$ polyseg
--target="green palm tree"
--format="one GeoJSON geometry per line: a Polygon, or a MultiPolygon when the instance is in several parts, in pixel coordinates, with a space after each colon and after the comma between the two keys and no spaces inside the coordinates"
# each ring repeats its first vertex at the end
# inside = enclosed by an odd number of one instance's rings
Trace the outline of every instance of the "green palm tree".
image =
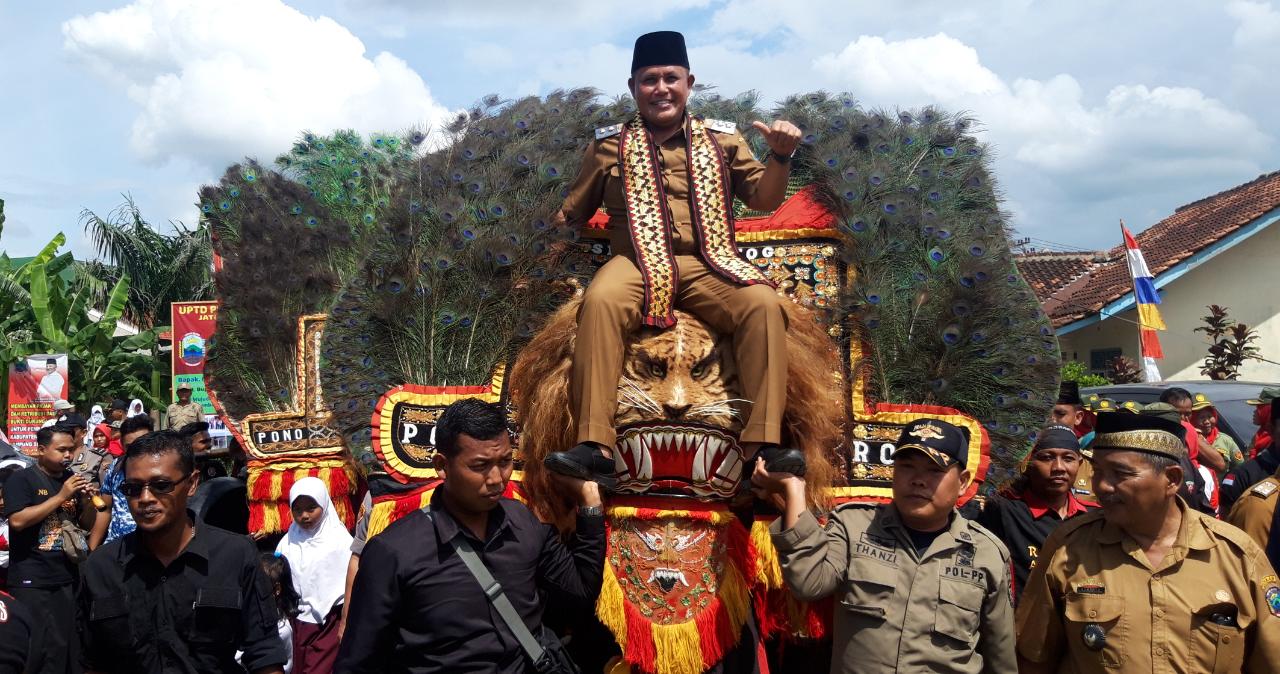
{"type": "Polygon", "coordinates": [[[208,229],[201,223],[192,229],[180,222],[172,223],[175,231],[171,234],[162,233],[144,218],[130,196],[126,194],[124,203],[103,217],[87,209],[81,212],[81,221],[101,260],[84,263],[80,281],[94,288],[98,306],[104,303],[110,290],[121,277],[128,276],[131,280],[129,296],[122,317],[142,330],[169,322],[171,302],[203,300],[212,298],[211,247],[208,229]]]}

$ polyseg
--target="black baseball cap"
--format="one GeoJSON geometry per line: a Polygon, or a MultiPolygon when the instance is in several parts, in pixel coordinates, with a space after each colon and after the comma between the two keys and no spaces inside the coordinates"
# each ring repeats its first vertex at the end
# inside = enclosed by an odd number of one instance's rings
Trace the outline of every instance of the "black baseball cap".
{"type": "Polygon", "coordinates": [[[937,419],[925,418],[911,421],[903,429],[896,444],[896,448],[892,457],[896,459],[903,452],[913,450],[920,451],[940,466],[947,467],[958,464],[963,466],[967,463],[970,434],[968,428],[958,426],[937,419]]]}

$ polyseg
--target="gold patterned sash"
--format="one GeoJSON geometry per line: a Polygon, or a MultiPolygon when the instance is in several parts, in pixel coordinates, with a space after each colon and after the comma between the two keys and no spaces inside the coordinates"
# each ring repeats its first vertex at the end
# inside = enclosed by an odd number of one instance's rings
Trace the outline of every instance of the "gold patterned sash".
{"type": "MultiPolygon", "coordinates": [[[[672,246],[672,225],[666,204],[667,198],[660,176],[660,159],[651,134],[637,115],[622,130],[619,149],[630,236],[645,284],[642,320],[647,326],[668,327],[675,324],[674,303],[680,284],[672,246]]],[[[734,237],[730,182],[722,149],[701,120],[689,116],[686,123],[688,169],[693,223],[702,258],[719,275],[738,284],[773,284],[760,270],[739,256],[734,237]]]]}

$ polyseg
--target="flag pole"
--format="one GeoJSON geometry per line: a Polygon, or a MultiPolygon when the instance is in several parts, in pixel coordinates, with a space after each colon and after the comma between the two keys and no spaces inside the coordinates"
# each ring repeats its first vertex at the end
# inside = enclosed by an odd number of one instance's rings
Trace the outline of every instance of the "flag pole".
{"type": "Polygon", "coordinates": [[[1163,321],[1159,314],[1157,306],[1160,302],[1158,291],[1155,287],[1154,280],[1136,240],[1128,231],[1122,218],[1119,220],[1126,253],[1126,260],[1133,291],[1134,302],[1138,315],[1139,337],[1139,350],[1145,382],[1154,382],[1162,380],[1156,362],[1156,358],[1163,358],[1163,353],[1155,331],[1166,329],[1163,321]]]}

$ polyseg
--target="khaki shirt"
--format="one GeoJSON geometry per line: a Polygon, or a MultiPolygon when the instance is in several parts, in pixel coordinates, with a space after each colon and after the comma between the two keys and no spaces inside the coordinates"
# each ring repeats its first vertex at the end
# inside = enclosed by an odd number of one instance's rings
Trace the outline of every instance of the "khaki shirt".
{"type": "Polygon", "coordinates": [[[166,416],[166,425],[169,430],[178,430],[190,423],[204,420],[204,415],[201,405],[191,402],[186,405],[182,405],[178,403],[172,403],[167,407],[166,416]]]}
{"type": "MultiPolygon", "coordinates": [[[[608,217],[608,232],[612,252],[634,259],[628,224],[619,153],[620,133],[605,138],[593,140],[587,148],[579,173],[562,207],[567,223],[580,228],[603,206],[608,217]]],[[[692,223],[686,136],[683,130],[658,145],[662,179],[667,198],[668,214],[673,225],[672,245],[674,253],[689,255],[698,253],[698,247],[692,223]]],[[[755,158],[745,140],[739,132],[728,133],[712,129],[711,133],[723,150],[733,193],[751,208],[759,210],[772,210],[780,204],[756,203],[754,199],[757,185],[765,170],[763,164],[755,158]]]]}
{"type": "Polygon", "coordinates": [[[1050,537],[1022,596],[1017,613],[1019,655],[1049,671],[1078,674],[1120,672],[1128,674],[1280,672],[1280,588],[1263,552],[1238,529],[1195,511],[1178,498],[1183,521],[1172,549],[1155,569],[1137,543],[1116,526],[1108,523],[1100,510],[1068,521],[1050,537]],[[1100,629],[1106,636],[1097,651],[1086,646],[1086,630],[1095,635],[1100,629]]]}
{"type": "Polygon", "coordinates": [[[1227,517],[1226,521],[1244,531],[1261,549],[1266,550],[1277,502],[1280,502],[1280,472],[1275,476],[1268,478],[1250,488],[1243,496],[1236,501],[1227,517]]]}
{"type": "Polygon", "coordinates": [[[781,531],[781,519],[772,525],[772,540],[779,553],[784,578],[795,596],[809,601],[836,594],[831,672],[870,674],[890,672],[1012,673],[1016,671],[1014,627],[1008,550],[987,530],[955,513],[950,524],[922,554],[918,554],[893,505],[847,506],[833,512],[824,530],[807,511],[792,529],[781,531]]]}
{"type": "Polygon", "coordinates": [[[1071,488],[1071,492],[1079,499],[1092,501],[1096,498],[1093,493],[1092,478],[1092,452],[1090,451],[1085,454],[1086,459],[1079,462],[1079,467],[1076,479],[1071,488]]]}

